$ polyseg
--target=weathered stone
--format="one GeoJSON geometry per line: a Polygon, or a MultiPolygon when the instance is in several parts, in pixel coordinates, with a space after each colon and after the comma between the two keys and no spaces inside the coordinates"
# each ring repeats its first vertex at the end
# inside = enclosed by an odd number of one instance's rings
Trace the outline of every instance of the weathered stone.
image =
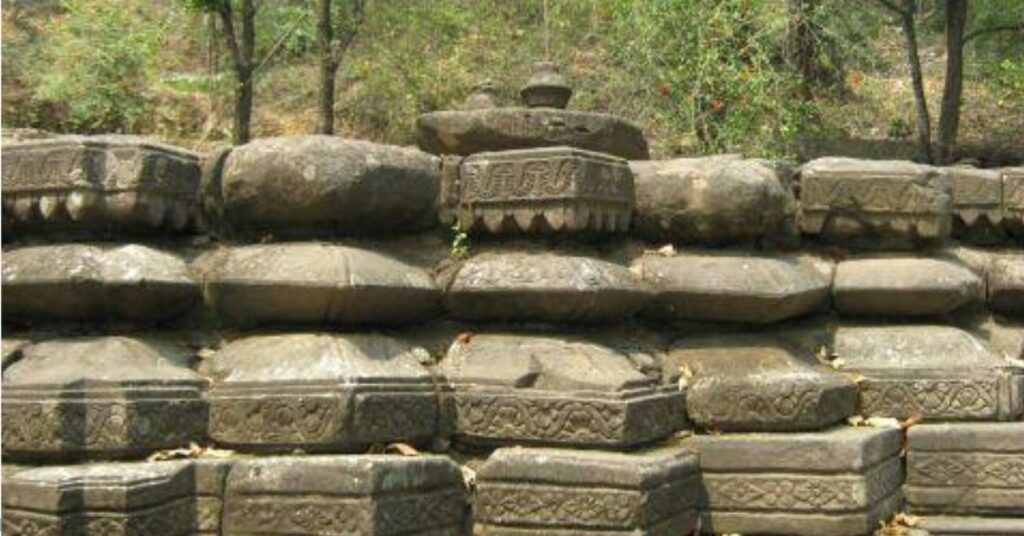
{"type": "Polygon", "coordinates": [[[990,308],[998,313],[1024,316],[1024,254],[1008,254],[993,259],[988,269],[988,301],[990,308]]]}
{"type": "Polygon", "coordinates": [[[481,152],[556,146],[567,146],[614,155],[626,159],[649,159],[647,143],[641,130],[624,119],[606,114],[557,109],[513,108],[502,108],[475,110],[433,112],[421,115],[417,121],[417,143],[421,149],[434,154],[450,154],[469,155],[481,152]]]}
{"type": "Polygon", "coordinates": [[[220,210],[225,223],[235,230],[266,231],[279,235],[291,235],[311,232],[349,235],[398,233],[435,226],[438,220],[435,206],[438,190],[440,165],[436,158],[416,150],[328,136],[298,136],[259,139],[233,149],[224,164],[219,185],[220,210]]]}
{"type": "Polygon", "coordinates": [[[4,140],[2,154],[2,186],[5,232],[27,233],[61,231],[113,231],[121,233],[147,233],[184,230],[198,215],[197,193],[200,176],[198,158],[193,152],[133,136],[101,136],[56,136],[42,139],[4,140]]]}
{"type": "Polygon", "coordinates": [[[1015,516],[1024,528],[1024,422],[1010,423],[965,423],[922,425],[913,427],[908,431],[907,478],[904,493],[911,511],[926,514],[1015,516]]]}
{"type": "Polygon", "coordinates": [[[199,262],[207,274],[204,286],[208,303],[228,322],[241,325],[264,324],[393,324],[417,321],[433,315],[439,307],[440,293],[428,272],[376,252],[350,247],[320,243],[284,243],[271,245],[256,245],[222,249],[199,262]]]}
{"type": "Polygon", "coordinates": [[[903,472],[899,457],[901,432],[899,428],[839,427],[826,431],[813,433],[700,435],[689,438],[682,443],[698,452],[704,489],[701,497],[702,529],[705,533],[781,534],[819,536],[868,534],[900,507],[903,472]]]}
{"type": "Polygon", "coordinates": [[[201,372],[211,377],[209,434],[216,442],[235,448],[254,450],[358,450],[374,443],[421,442],[436,435],[438,419],[438,401],[434,383],[429,373],[419,362],[430,359],[425,350],[382,335],[289,334],[251,337],[231,342],[203,363],[201,372]]]}
{"type": "Polygon", "coordinates": [[[468,510],[459,467],[445,457],[427,455],[414,457],[362,455],[358,456],[315,456],[262,458],[239,460],[229,474],[226,487],[223,533],[280,535],[305,534],[341,534],[386,536],[411,535],[462,535],[464,518],[468,510]]]}
{"type": "Polygon", "coordinates": [[[833,284],[833,301],[836,309],[842,314],[865,315],[906,316],[938,315],[945,314],[969,305],[975,305],[983,301],[984,285],[982,279],[966,266],[950,260],[905,257],[846,260],[838,263],[833,284]]]}
{"type": "Polygon", "coordinates": [[[189,461],[189,469],[192,473],[193,517],[192,536],[220,536],[221,532],[223,506],[226,482],[229,472],[236,460],[235,458],[200,458],[189,461]]]}
{"type": "Polygon", "coordinates": [[[456,318],[470,320],[499,320],[595,323],[621,320],[634,314],[650,300],[651,294],[645,285],[625,267],[594,258],[546,253],[509,252],[505,253],[485,253],[469,259],[456,269],[445,289],[444,304],[448,312],[456,318]]]}
{"type": "Polygon", "coordinates": [[[1003,189],[1003,195],[1002,202],[1005,227],[1017,238],[1024,238],[1024,167],[1002,169],[1003,189]]]}
{"type": "Polygon", "coordinates": [[[27,247],[5,251],[2,260],[2,303],[6,320],[84,320],[88,321],[121,320],[165,320],[181,314],[200,302],[200,289],[184,261],[174,255],[139,245],[115,246],[74,244],[27,247]]]}
{"type": "Polygon", "coordinates": [[[950,235],[952,224],[952,189],[948,175],[943,169],[901,161],[878,161],[843,158],[822,158],[810,162],[801,167],[799,172],[802,212],[801,229],[804,234],[816,235],[825,241],[848,246],[874,248],[903,248],[942,241],[950,235]]]}
{"type": "Polygon", "coordinates": [[[843,369],[864,377],[858,383],[860,394],[859,411],[865,415],[900,418],[919,417],[928,420],[977,420],[1012,419],[1021,414],[1024,389],[1024,375],[967,332],[948,326],[874,326],[870,327],[842,327],[836,332],[834,353],[842,360],[843,369]]]}
{"type": "Polygon", "coordinates": [[[183,359],[164,349],[126,337],[101,337],[58,340],[30,345],[23,350],[23,357],[3,372],[2,412],[4,427],[2,438],[4,456],[11,459],[66,459],[88,457],[121,457],[138,456],[154,450],[186,446],[205,437],[207,406],[204,396],[206,381],[182,364],[183,359]]]}
{"type": "Polygon", "coordinates": [[[681,339],[672,346],[667,356],[670,365],[685,368],[692,377],[687,381],[686,402],[688,415],[696,424],[712,430],[731,432],[798,431],[819,429],[842,420],[853,414],[857,400],[857,385],[844,376],[822,366],[811,365],[814,356],[797,356],[794,351],[768,335],[741,334],[737,335],[713,335],[681,339]]]}
{"type": "Polygon", "coordinates": [[[488,445],[528,444],[541,445],[622,448],[651,442],[665,437],[686,426],[683,395],[675,385],[660,384],[658,378],[645,376],[629,357],[607,347],[577,339],[537,336],[476,334],[467,341],[455,342],[438,370],[447,383],[441,397],[446,413],[446,426],[456,439],[469,444],[488,445]]]}
{"type": "Polygon", "coordinates": [[[785,189],[775,171],[763,163],[741,159],[737,154],[702,158],[688,158],[659,161],[633,161],[629,164],[635,178],[636,204],[634,223],[637,233],[649,241],[716,245],[755,241],[780,233],[789,206],[794,202],[792,193],[785,189]]]}
{"type": "Polygon", "coordinates": [[[1024,523],[1021,518],[1006,518],[955,516],[934,516],[930,515],[926,517],[918,517],[919,521],[918,526],[926,532],[925,536],[1024,536],[1024,523]]]}
{"type": "Polygon", "coordinates": [[[475,535],[585,535],[589,534],[670,535],[689,534],[696,526],[696,505],[699,480],[696,456],[685,449],[675,447],[635,453],[524,448],[503,448],[495,451],[477,473],[477,487],[474,499],[475,535]]]}
{"type": "Polygon", "coordinates": [[[665,320],[699,320],[756,323],[770,323],[805,314],[820,306],[827,300],[830,281],[807,260],[794,257],[756,257],[737,254],[707,254],[687,253],[669,257],[648,255],[636,260],[633,268],[654,288],[655,298],[647,309],[648,315],[665,320]]]}
{"type": "Polygon", "coordinates": [[[1003,181],[998,171],[959,166],[946,168],[952,182],[953,218],[953,235],[967,242],[977,244],[994,244],[1005,240],[1005,231],[1002,225],[1003,217],[1002,197],[1003,181]]]}
{"type": "Polygon", "coordinates": [[[190,471],[187,465],[180,462],[160,462],[156,463],[112,463],[37,468],[21,472],[3,481],[3,533],[14,535],[82,535],[91,534],[137,536],[151,536],[155,535],[190,536],[194,518],[190,471]]]}
{"type": "Polygon", "coordinates": [[[485,229],[491,233],[521,232],[528,233],[561,232],[622,232],[628,229],[632,215],[634,196],[633,178],[626,160],[607,155],[568,147],[547,148],[475,154],[463,160],[460,167],[458,220],[464,229],[485,229]]]}

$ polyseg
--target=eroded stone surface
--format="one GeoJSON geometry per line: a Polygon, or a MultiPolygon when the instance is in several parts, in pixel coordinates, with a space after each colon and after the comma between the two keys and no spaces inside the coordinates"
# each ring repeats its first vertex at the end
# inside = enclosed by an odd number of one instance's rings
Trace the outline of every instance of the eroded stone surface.
{"type": "Polygon", "coordinates": [[[844,370],[854,372],[864,377],[858,383],[860,394],[859,410],[862,414],[903,419],[915,416],[926,419],[971,420],[1013,419],[1021,412],[1024,377],[1019,369],[1013,367],[971,334],[953,327],[941,326],[843,326],[835,334],[835,353],[842,361],[844,370]]]}
{"type": "Polygon", "coordinates": [[[406,535],[462,535],[467,506],[459,467],[445,457],[426,455],[416,457],[361,455],[357,456],[322,456],[280,457],[241,460],[233,467],[227,480],[223,524],[224,534],[345,534],[391,536],[406,535]]]}
{"type": "Polygon", "coordinates": [[[968,242],[976,244],[996,244],[1005,239],[1005,231],[1002,225],[1003,219],[1003,182],[1000,172],[969,167],[946,167],[952,182],[953,216],[953,235],[968,242]]]}
{"type": "Polygon", "coordinates": [[[644,375],[630,358],[605,346],[570,337],[525,336],[505,334],[476,334],[466,342],[456,341],[438,369],[448,386],[441,398],[445,406],[447,426],[458,441],[484,445],[532,444],[609,448],[619,448],[651,442],[669,435],[685,426],[684,398],[675,385],[662,385],[657,378],[644,375]]]}
{"type": "Polygon", "coordinates": [[[204,289],[208,303],[229,323],[241,325],[264,324],[395,324],[421,320],[434,314],[439,307],[440,293],[429,274],[424,270],[372,251],[351,247],[321,243],[283,243],[225,248],[200,261],[200,270],[206,273],[204,289]]]}
{"type": "Polygon", "coordinates": [[[895,258],[857,259],[840,262],[837,267],[833,284],[833,300],[835,308],[842,314],[894,316],[914,316],[946,314],[963,307],[980,303],[984,294],[984,284],[981,278],[964,265],[948,260],[907,257],[895,258]]]}
{"type": "Polygon", "coordinates": [[[429,373],[420,363],[430,358],[425,350],[383,335],[290,334],[250,337],[231,342],[202,364],[201,372],[211,377],[209,434],[213,440],[233,448],[260,450],[357,450],[373,443],[420,442],[434,436],[437,430],[438,402],[434,384],[429,373]]]}
{"type": "Polygon", "coordinates": [[[4,251],[2,261],[2,302],[6,320],[79,320],[86,321],[129,320],[148,321],[169,319],[189,309],[200,301],[199,287],[183,260],[172,254],[139,245],[114,246],[77,244],[26,247],[4,251]]]}
{"type": "Polygon", "coordinates": [[[469,155],[481,152],[556,146],[567,146],[605,153],[627,159],[649,159],[648,147],[641,130],[624,119],[606,114],[556,109],[504,108],[434,112],[421,115],[417,121],[418,145],[424,150],[434,154],[450,154],[469,155]]]}
{"type": "Polygon", "coordinates": [[[699,480],[696,457],[686,449],[676,447],[635,453],[526,448],[503,448],[495,451],[477,473],[477,487],[474,499],[475,533],[483,535],[513,535],[544,534],[575,535],[592,534],[669,535],[688,534],[696,526],[696,505],[699,480]]]}
{"type": "Polygon", "coordinates": [[[709,429],[727,432],[752,432],[816,430],[840,421],[853,414],[857,400],[857,389],[853,381],[823,366],[811,365],[814,356],[798,357],[780,341],[767,335],[710,335],[679,340],[671,347],[667,357],[670,365],[685,368],[691,376],[687,381],[686,399],[688,415],[697,424],[709,429]]]}
{"type": "Polygon", "coordinates": [[[943,169],[902,161],[879,161],[844,158],[822,158],[806,163],[799,171],[801,191],[800,199],[802,212],[801,229],[803,233],[818,236],[823,240],[843,245],[872,248],[887,247],[902,248],[945,240],[950,235],[952,224],[952,188],[948,174],[943,169]]]}
{"type": "Polygon", "coordinates": [[[901,433],[899,428],[839,427],[824,432],[777,434],[731,434],[694,436],[684,441],[684,445],[697,451],[700,461],[703,489],[700,505],[702,512],[702,530],[706,533],[761,533],[817,536],[869,534],[878,528],[878,522],[887,518],[900,507],[903,472],[899,457],[901,433]]]}
{"type": "Polygon", "coordinates": [[[648,288],[625,267],[598,259],[581,256],[544,253],[510,252],[506,253],[484,253],[465,261],[450,277],[445,289],[444,306],[453,317],[469,320],[499,320],[595,323],[621,320],[639,311],[651,298],[648,288]]]}
{"type": "Polygon", "coordinates": [[[650,241],[714,245],[755,241],[780,233],[788,211],[795,202],[791,192],[787,191],[774,170],[760,162],[742,159],[735,154],[702,158],[688,158],[658,161],[631,161],[630,166],[635,178],[636,208],[634,223],[637,233],[650,241]]]}
{"type": "Polygon", "coordinates": [[[110,463],[87,465],[45,467],[26,470],[3,480],[3,532],[14,535],[103,534],[134,536],[166,535],[181,536],[191,534],[194,517],[190,470],[187,465],[177,462],[156,463],[110,463]]]}
{"type": "Polygon", "coordinates": [[[1002,202],[1004,214],[1004,224],[1009,231],[1018,238],[1024,237],[1024,167],[1002,169],[1003,187],[1003,195],[1002,202]]]}
{"type": "Polygon", "coordinates": [[[440,165],[436,158],[416,150],[328,136],[299,136],[259,139],[233,149],[224,163],[219,185],[218,209],[226,224],[235,230],[269,231],[275,234],[319,233],[340,234],[379,234],[410,231],[434,226],[437,222],[436,203],[440,165]]]}
{"type": "Polygon", "coordinates": [[[1024,535],[1024,521],[1020,518],[1007,517],[1003,518],[993,517],[958,516],[929,516],[920,517],[919,527],[927,532],[927,536],[1019,536],[1024,535]]]}
{"type": "Polygon", "coordinates": [[[759,323],[770,323],[805,314],[820,306],[827,299],[830,281],[807,261],[794,257],[757,257],[738,254],[707,254],[687,253],[668,257],[649,255],[636,259],[634,268],[652,287],[656,296],[647,309],[652,317],[668,320],[696,320],[759,323]]]}
{"type": "Polygon", "coordinates": [[[1018,254],[1002,255],[992,260],[988,272],[988,300],[990,308],[994,311],[1007,315],[1024,316],[1024,255],[1018,254]]]}
{"type": "Polygon", "coordinates": [[[1017,516],[1024,527],[1024,422],[1009,423],[965,423],[920,425],[908,430],[907,480],[904,490],[911,512],[928,514],[1017,516]]]}
{"type": "Polygon", "coordinates": [[[154,450],[186,446],[205,437],[207,406],[204,396],[206,381],[182,364],[184,359],[170,350],[127,337],[97,337],[58,340],[30,345],[22,349],[23,357],[3,371],[3,452],[5,457],[30,460],[99,457],[139,456],[154,450]]]}
{"type": "Polygon", "coordinates": [[[62,135],[39,139],[5,140],[2,152],[2,180],[4,228],[15,232],[86,231],[114,231],[120,233],[149,233],[169,230],[182,231],[199,216],[197,193],[200,176],[198,157],[190,151],[137,137],[112,135],[86,137],[62,135]]]}
{"type": "Polygon", "coordinates": [[[629,228],[634,202],[633,176],[625,160],[604,154],[567,147],[546,148],[473,154],[460,164],[458,220],[464,229],[484,229],[495,234],[514,232],[534,233],[591,231],[598,232],[622,232],[629,228]]]}

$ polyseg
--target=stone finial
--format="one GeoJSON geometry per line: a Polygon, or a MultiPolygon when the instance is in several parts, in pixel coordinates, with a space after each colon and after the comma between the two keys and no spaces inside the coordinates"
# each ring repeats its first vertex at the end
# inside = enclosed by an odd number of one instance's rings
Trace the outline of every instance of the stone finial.
{"type": "Polygon", "coordinates": [[[529,107],[566,108],[572,93],[572,89],[568,84],[566,80],[558,71],[554,63],[547,61],[541,61],[534,64],[534,71],[530,78],[520,91],[520,95],[524,103],[529,107]]]}
{"type": "Polygon", "coordinates": [[[473,87],[470,94],[464,102],[461,108],[465,110],[489,109],[498,107],[498,87],[492,80],[486,80],[473,87]]]}

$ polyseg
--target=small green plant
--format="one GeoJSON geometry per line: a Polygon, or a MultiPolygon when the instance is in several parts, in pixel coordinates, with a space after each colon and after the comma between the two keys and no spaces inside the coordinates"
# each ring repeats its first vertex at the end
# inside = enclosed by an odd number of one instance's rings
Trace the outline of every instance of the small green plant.
{"type": "Polygon", "coordinates": [[[453,234],[450,252],[450,257],[454,259],[463,259],[469,257],[469,248],[470,246],[468,234],[458,221],[451,228],[453,234]]]}
{"type": "Polygon", "coordinates": [[[910,124],[902,118],[898,117],[891,117],[888,122],[886,134],[887,138],[892,139],[907,139],[911,134],[910,124]]]}

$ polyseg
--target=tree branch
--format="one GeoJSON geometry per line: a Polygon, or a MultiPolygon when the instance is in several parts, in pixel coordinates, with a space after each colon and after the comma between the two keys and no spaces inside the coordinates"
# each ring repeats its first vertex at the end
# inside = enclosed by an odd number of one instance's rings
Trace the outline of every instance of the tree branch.
{"type": "Polygon", "coordinates": [[[347,25],[343,26],[344,22],[344,17],[339,17],[338,24],[339,28],[337,34],[338,36],[332,47],[332,61],[336,64],[340,63],[341,55],[347,50],[354,40],[358,33],[360,26],[364,23],[365,17],[364,0],[352,0],[351,20],[347,25]]]}
{"type": "Polygon", "coordinates": [[[994,26],[973,31],[964,36],[961,42],[964,45],[975,38],[985,34],[998,32],[1011,31],[1016,31],[1024,33],[1024,22],[1020,22],[1022,23],[1001,25],[994,26]]]}
{"type": "Polygon", "coordinates": [[[236,39],[232,9],[229,1],[226,0],[218,3],[217,11],[220,17],[224,32],[225,40],[235,66],[236,72],[243,63],[240,50],[236,39]]]}

